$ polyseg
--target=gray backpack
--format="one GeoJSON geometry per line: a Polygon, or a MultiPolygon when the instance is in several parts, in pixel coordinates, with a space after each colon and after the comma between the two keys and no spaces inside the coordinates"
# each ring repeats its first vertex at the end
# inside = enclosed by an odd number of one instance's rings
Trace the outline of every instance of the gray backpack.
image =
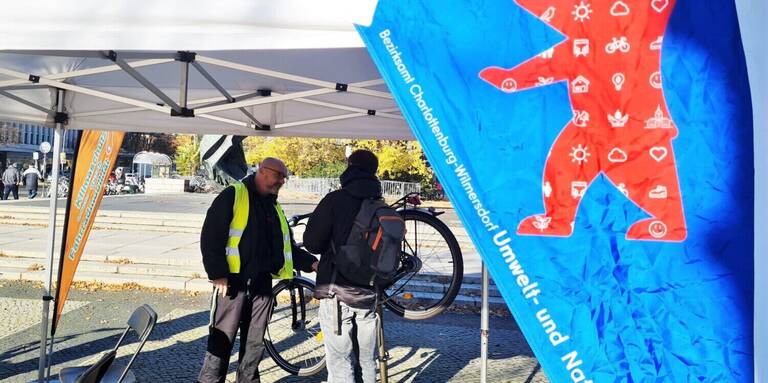
{"type": "Polygon", "coordinates": [[[381,288],[385,288],[393,283],[400,263],[401,250],[405,232],[405,227],[403,219],[395,210],[380,199],[366,199],[362,201],[360,209],[356,216],[349,235],[345,243],[336,249],[335,264],[335,269],[348,280],[359,285],[381,288]]]}

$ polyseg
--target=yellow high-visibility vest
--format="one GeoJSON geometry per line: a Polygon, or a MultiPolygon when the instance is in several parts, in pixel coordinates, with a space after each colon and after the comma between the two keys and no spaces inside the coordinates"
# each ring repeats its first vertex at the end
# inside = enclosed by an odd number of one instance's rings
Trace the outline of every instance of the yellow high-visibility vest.
{"type": "MultiPolygon", "coordinates": [[[[239,244],[248,221],[249,211],[249,197],[247,187],[241,182],[236,182],[231,185],[235,190],[235,198],[233,206],[233,217],[230,225],[229,234],[226,251],[226,257],[230,273],[236,274],[240,273],[241,262],[239,250],[239,244]]],[[[277,274],[272,274],[272,277],[278,279],[289,279],[293,278],[293,265],[291,239],[288,224],[280,204],[276,203],[275,208],[279,218],[283,241],[283,246],[284,264],[277,274]]]]}

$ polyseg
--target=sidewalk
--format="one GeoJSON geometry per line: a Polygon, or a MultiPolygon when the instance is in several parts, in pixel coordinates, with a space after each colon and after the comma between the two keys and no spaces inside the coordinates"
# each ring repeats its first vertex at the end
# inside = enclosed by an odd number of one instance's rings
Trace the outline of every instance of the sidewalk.
{"type": "MultiPolygon", "coordinates": [[[[194,382],[202,361],[207,333],[209,294],[193,297],[175,292],[155,293],[142,291],[96,292],[73,290],[58,331],[52,370],[53,375],[63,367],[87,364],[114,345],[131,311],[140,304],[149,304],[158,313],[159,322],[133,367],[138,382],[194,382]]],[[[447,313],[425,321],[409,321],[385,313],[385,345],[390,357],[388,364],[390,382],[480,382],[480,357],[479,315],[447,313]]],[[[36,378],[40,319],[39,288],[29,283],[0,281],[0,308],[0,323],[13,323],[13,326],[0,326],[0,381],[24,383],[36,378]]],[[[487,382],[544,383],[548,381],[523,337],[512,320],[508,318],[491,317],[487,382]]],[[[260,366],[263,382],[323,382],[327,377],[324,373],[311,377],[293,377],[277,367],[266,355],[260,366]]],[[[115,363],[124,365],[135,346],[135,338],[131,337],[121,350],[115,363]]],[[[234,371],[237,349],[235,344],[227,382],[234,382],[234,371]]]]}
{"type": "MultiPolygon", "coordinates": [[[[129,284],[168,289],[151,291],[134,290],[85,292],[75,289],[65,309],[53,370],[86,363],[113,344],[131,309],[142,303],[150,303],[162,319],[135,366],[138,380],[144,382],[185,382],[194,380],[204,351],[207,328],[210,285],[205,279],[199,255],[199,226],[213,195],[184,195],[180,196],[119,196],[105,199],[96,223],[105,228],[92,231],[75,279],[82,281],[97,281],[109,284],[129,284]],[[165,222],[167,231],[157,231],[159,225],[165,222]]],[[[0,323],[13,323],[0,329],[0,381],[25,382],[35,377],[40,314],[39,287],[18,280],[44,280],[48,237],[46,200],[20,201],[0,205],[0,263],[0,323]]],[[[449,312],[425,321],[409,321],[386,313],[386,344],[390,357],[390,382],[478,382],[480,369],[479,350],[479,314],[462,309],[459,313],[449,312]]],[[[489,350],[489,382],[506,382],[547,383],[546,379],[498,293],[492,289],[491,306],[507,316],[492,316],[489,350]]],[[[453,212],[449,210],[441,218],[458,236],[464,252],[465,275],[462,291],[454,306],[479,307],[480,260],[453,212]]],[[[267,357],[262,364],[263,382],[323,382],[325,374],[308,378],[291,377],[281,370],[267,357]]],[[[317,201],[294,199],[282,203],[288,215],[312,212],[317,201]]],[[[120,354],[117,362],[126,362],[127,355],[120,354]]],[[[295,236],[300,239],[303,231],[299,226],[295,236]]],[[[230,369],[229,382],[234,381],[234,371],[230,369]]],[[[54,247],[57,259],[60,247],[58,243],[54,247]]]]}

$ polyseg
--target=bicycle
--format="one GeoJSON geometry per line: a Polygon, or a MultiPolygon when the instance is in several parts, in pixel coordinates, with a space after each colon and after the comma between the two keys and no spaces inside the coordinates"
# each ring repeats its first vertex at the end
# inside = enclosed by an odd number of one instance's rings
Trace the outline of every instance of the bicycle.
{"type": "MultiPolygon", "coordinates": [[[[463,277],[463,261],[459,244],[450,230],[437,216],[443,213],[432,208],[420,208],[419,192],[408,194],[391,204],[403,217],[407,230],[401,253],[401,264],[393,284],[384,291],[381,303],[397,315],[412,320],[429,319],[439,314],[452,304],[460,288],[463,277]],[[428,293],[415,293],[409,290],[417,288],[432,290],[428,293]]],[[[273,306],[264,341],[267,352],[280,368],[294,375],[309,376],[319,373],[326,365],[321,331],[318,316],[319,301],[313,297],[315,283],[297,273],[293,279],[280,281],[272,288],[273,306]]],[[[304,224],[311,213],[291,217],[288,221],[291,228],[304,224]]]]}
{"type": "MultiPolygon", "coordinates": [[[[58,181],[57,190],[57,197],[62,198],[67,196],[69,192],[69,178],[66,176],[61,176],[58,181]]],[[[52,193],[52,186],[48,185],[50,186],[46,192],[46,198],[50,198],[52,193]]]]}

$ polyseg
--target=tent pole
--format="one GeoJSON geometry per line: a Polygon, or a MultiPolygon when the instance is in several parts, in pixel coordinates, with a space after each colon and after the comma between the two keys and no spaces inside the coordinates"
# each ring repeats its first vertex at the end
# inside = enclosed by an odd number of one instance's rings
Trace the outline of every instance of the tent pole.
{"type": "MultiPolygon", "coordinates": [[[[48,381],[48,376],[46,375],[47,359],[48,356],[46,352],[49,315],[49,306],[52,299],[51,292],[53,264],[54,248],[56,224],[59,170],[62,136],[62,123],[57,122],[54,135],[51,186],[51,190],[49,218],[49,228],[47,248],[47,265],[46,270],[47,276],[45,281],[42,310],[41,331],[40,352],[38,376],[38,381],[48,381]]],[[[64,90],[58,88],[57,93],[57,112],[63,112],[64,94],[64,90]]]]}
{"type": "Polygon", "coordinates": [[[188,103],[188,90],[189,68],[189,62],[181,62],[180,79],[180,87],[179,103],[182,108],[186,108],[188,103]]]}
{"type": "Polygon", "coordinates": [[[487,380],[487,369],[488,349],[489,327],[489,277],[487,267],[483,261],[481,268],[482,268],[482,292],[481,315],[481,327],[480,331],[481,335],[481,371],[480,382],[485,383],[487,380]]]}

